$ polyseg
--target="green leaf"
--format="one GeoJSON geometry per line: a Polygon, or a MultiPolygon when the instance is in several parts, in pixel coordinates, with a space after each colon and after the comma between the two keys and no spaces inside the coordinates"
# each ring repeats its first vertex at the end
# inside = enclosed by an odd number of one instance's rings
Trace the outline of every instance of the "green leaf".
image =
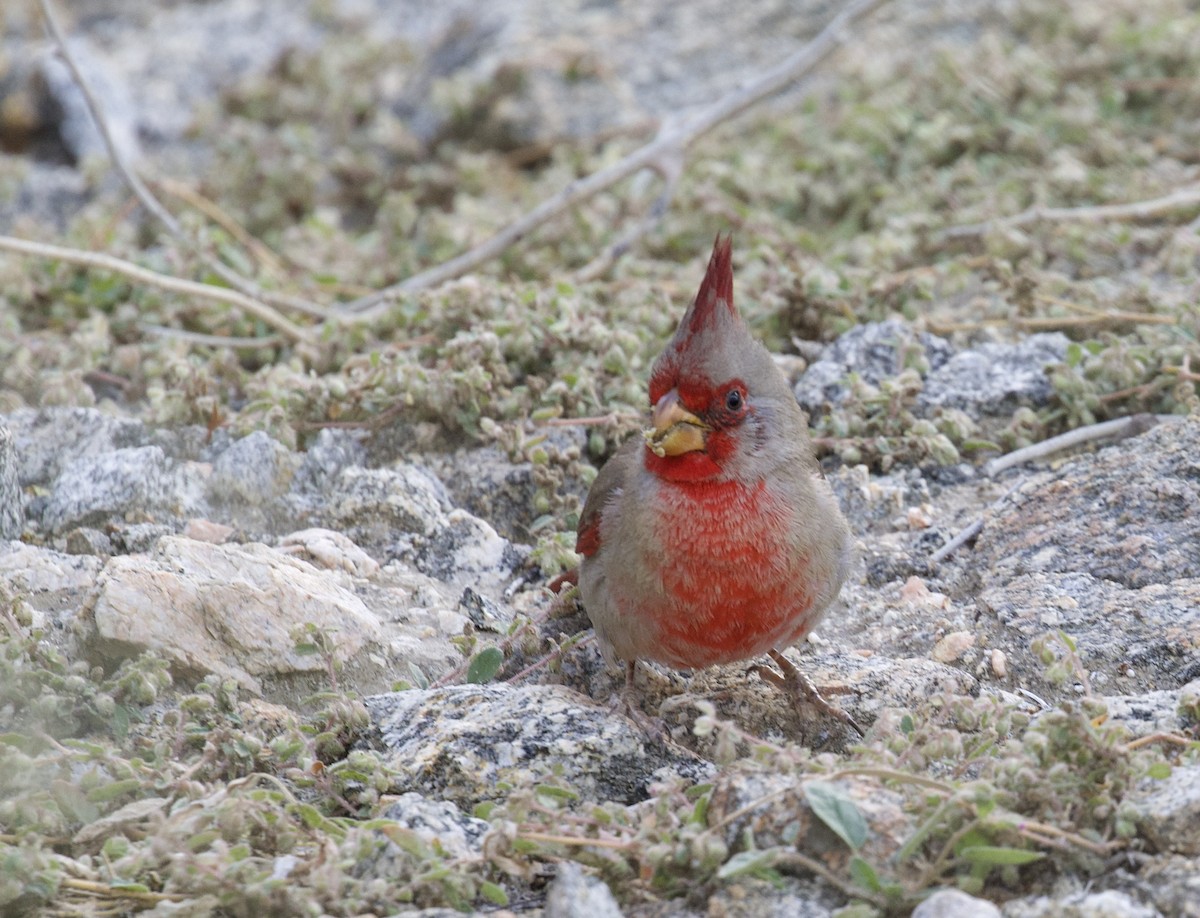
{"type": "Polygon", "coordinates": [[[124,880],[117,878],[110,880],[109,889],[140,893],[146,893],[150,892],[149,887],[142,883],[130,880],[124,880]]]}
{"type": "Polygon", "coordinates": [[[409,672],[413,679],[416,686],[420,689],[428,689],[430,684],[429,679],[417,665],[410,660],[408,666],[409,672]]]}
{"type": "Polygon", "coordinates": [[[549,785],[538,785],[535,789],[535,794],[554,800],[561,800],[567,802],[571,802],[579,799],[579,795],[575,792],[565,788],[549,785]]]}
{"type": "Polygon", "coordinates": [[[491,681],[499,671],[504,661],[503,653],[496,646],[489,646],[480,651],[472,658],[468,667],[466,679],[469,684],[483,684],[491,681]]]}
{"type": "Polygon", "coordinates": [[[853,879],[862,887],[873,892],[878,892],[882,887],[876,871],[867,861],[857,855],[852,857],[849,863],[849,871],[853,879]]]}
{"type": "Polygon", "coordinates": [[[1170,765],[1164,762],[1156,762],[1149,767],[1147,773],[1150,778],[1160,780],[1168,778],[1172,773],[1172,769],[1170,765]]]}
{"type": "Polygon", "coordinates": [[[87,799],[93,803],[103,803],[115,800],[126,794],[139,790],[142,786],[142,782],[134,777],[98,786],[88,791],[87,799]]]}
{"type": "Polygon", "coordinates": [[[759,872],[771,868],[778,853],[773,849],[758,850],[745,851],[734,855],[720,867],[717,873],[717,877],[723,880],[746,874],[759,872]]]}
{"type": "Polygon", "coordinates": [[[841,789],[829,783],[818,781],[811,781],[804,785],[804,792],[810,806],[816,815],[853,850],[858,850],[866,840],[868,831],[865,820],[857,806],[841,789]]]}
{"type": "Polygon", "coordinates": [[[901,732],[907,736],[912,734],[914,730],[914,723],[911,715],[905,714],[901,719],[899,726],[901,732]]]}
{"type": "Polygon", "coordinates": [[[479,890],[479,894],[487,901],[492,904],[503,907],[507,906],[509,902],[508,897],[504,889],[497,884],[487,881],[482,881],[479,890]]]}
{"type": "Polygon", "coordinates": [[[971,863],[992,866],[1002,866],[1021,865],[1031,863],[1041,859],[1045,856],[1042,852],[999,846],[976,845],[964,848],[957,854],[971,863]]]}

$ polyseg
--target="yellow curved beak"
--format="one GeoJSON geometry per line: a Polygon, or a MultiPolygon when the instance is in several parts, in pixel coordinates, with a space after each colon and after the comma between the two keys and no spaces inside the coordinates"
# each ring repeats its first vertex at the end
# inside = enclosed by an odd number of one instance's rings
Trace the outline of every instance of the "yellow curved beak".
{"type": "Polygon", "coordinates": [[[642,432],[650,449],[660,457],[673,456],[704,449],[706,445],[706,434],[711,428],[685,409],[680,402],[677,390],[673,389],[660,398],[652,412],[652,426],[642,432]]]}

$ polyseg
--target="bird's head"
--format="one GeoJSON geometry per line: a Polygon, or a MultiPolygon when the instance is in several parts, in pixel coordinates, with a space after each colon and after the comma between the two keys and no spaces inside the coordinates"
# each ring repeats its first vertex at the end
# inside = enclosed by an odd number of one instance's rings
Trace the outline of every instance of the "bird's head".
{"type": "Polygon", "coordinates": [[[769,459],[772,434],[778,436],[781,413],[802,416],[787,381],[767,351],[751,334],[733,305],[732,238],[717,236],[703,282],[667,347],[653,365],[649,386],[653,422],[644,432],[646,447],[644,464],[649,471],[667,480],[696,481],[734,477],[743,478],[769,459]]]}

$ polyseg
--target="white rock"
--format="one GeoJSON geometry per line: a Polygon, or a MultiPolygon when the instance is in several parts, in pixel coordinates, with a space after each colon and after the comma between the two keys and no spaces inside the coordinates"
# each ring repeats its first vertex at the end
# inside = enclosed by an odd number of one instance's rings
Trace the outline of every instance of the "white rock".
{"type": "Polygon", "coordinates": [[[111,559],[101,573],[93,605],[98,652],[107,654],[154,649],[182,668],[232,677],[251,691],[261,692],[261,676],[319,670],[325,665],[319,655],[298,655],[292,630],[310,623],[332,635],[339,660],[351,657],[368,643],[381,640],[380,623],[360,598],[341,585],[338,577],[262,544],[217,545],[176,537],[161,538],[151,555],[131,555],[111,559]]]}

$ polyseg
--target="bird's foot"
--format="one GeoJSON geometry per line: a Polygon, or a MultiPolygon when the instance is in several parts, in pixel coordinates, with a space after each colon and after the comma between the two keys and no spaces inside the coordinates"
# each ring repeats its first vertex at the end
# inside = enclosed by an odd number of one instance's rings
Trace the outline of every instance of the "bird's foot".
{"type": "MultiPolygon", "coordinates": [[[[763,680],[789,693],[795,699],[809,704],[821,712],[849,726],[861,736],[865,736],[865,732],[847,712],[830,704],[809,678],[776,649],[767,652],[782,672],[778,673],[766,666],[756,666],[755,670],[763,680]]],[[[825,692],[829,694],[848,694],[854,690],[848,687],[840,686],[824,687],[825,692]]]]}
{"type": "Polygon", "coordinates": [[[652,741],[666,741],[668,736],[665,724],[662,720],[643,711],[637,701],[637,690],[634,684],[634,678],[636,663],[632,661],[627,663],[625,683],[621,690],[612,694],[609,700],[611,710],[618,711],[634,722],[652,741]]]}

